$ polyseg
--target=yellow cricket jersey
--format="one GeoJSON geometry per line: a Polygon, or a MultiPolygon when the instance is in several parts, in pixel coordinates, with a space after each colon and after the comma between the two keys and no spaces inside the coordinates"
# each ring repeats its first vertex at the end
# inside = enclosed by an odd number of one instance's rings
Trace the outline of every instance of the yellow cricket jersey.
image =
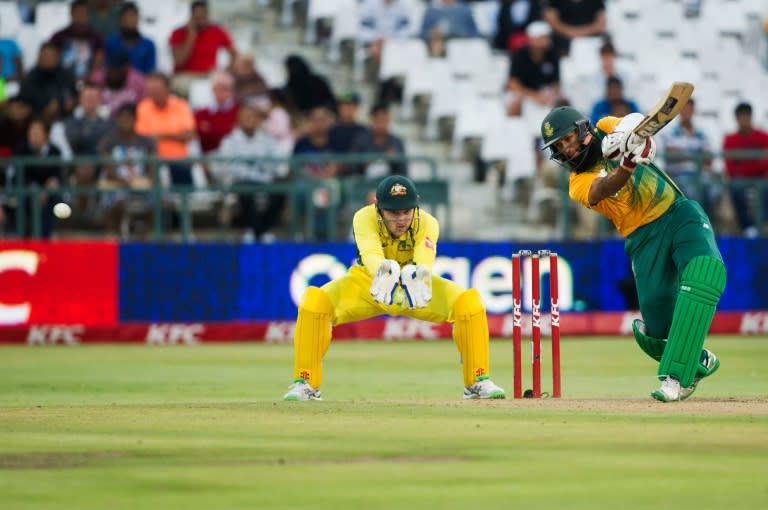
{"type": "Polygon", "coordinates": [[[357,263],[364,267],[371,276],[375,275],[381,263],[384,259],[396,260],[402,266],[409,264],[416,264],[426,267],[431,271],[436,255],[436,248],[439,235],[439,224],[435,217],[418,208],[414,214],[414,218],[408,231],[401,238],[393,239],[378,213],[375,205],[368,205],[357,211],[353,218],[353,233],[358,253],[357,263]]]}
{"type": "MultiPolygon", "coordinates": [[[[596,205],[592,206],[589,201],[589,191],[594,180],[605,175],[618,167],[618,163],[602,160],[592,168],[579,173],[571,172],[569,183],[569,195],[575,201],[602,214],[611,220],[623,237],[627,237],[638,228],[655,220],[665,213],[681,194],[669,177],[658,167],[653,162],[647,165],[638,165],[625,185],[613,196],[603,199],[596,205]]],[[[611,133],[621,119],[617,117],[604,117],[597,122],[598,140],[611,133]]]]}

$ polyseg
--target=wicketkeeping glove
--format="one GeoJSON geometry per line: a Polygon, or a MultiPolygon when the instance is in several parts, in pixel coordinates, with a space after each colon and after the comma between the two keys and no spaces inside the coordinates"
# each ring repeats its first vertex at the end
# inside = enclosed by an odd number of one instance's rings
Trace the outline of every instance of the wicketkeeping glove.
{"type": "Polygon", "coordinates": [[[401,283],[406,295],[410,309],[421,308],[426,307],[432,297],[432,274],[428,269],[422,266],[410,264],[404,267],[401,273],[401,283]]]}
{"type": "Polygon", "coordinates": [[[370,292],[376,302],[390,306],[393,302],[395,292],[399,283],[400,273],[400,266],[395,260],[385,259],[381,263],[371,286],[370,292]]]}

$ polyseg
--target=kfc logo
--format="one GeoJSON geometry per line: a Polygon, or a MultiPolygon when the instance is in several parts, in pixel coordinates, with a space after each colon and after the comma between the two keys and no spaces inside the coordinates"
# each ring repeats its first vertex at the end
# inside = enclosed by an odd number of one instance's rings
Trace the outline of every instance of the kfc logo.
{"type": "MultiPolygon", "coordinates": [[[[0,274],[11,271],[21,271],[33,277],[37,272],[39,261],[39,257],[36,252],[27,250],[8,250],[4,251],[0,251],[0,274]]],[[[27,300],[19,303],[6,303],[0,302],[0,325],[8,325],[23,324],[29,321],[31,310],[31,305],[27,300]]]]}

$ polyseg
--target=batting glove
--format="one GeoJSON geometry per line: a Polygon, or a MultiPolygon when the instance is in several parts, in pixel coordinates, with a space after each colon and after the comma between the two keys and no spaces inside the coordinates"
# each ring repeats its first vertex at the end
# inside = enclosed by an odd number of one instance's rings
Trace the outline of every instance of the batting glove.
{"type": "Polygon", "coordinates": [[[609,160],[616,161],[620,160],[622,155],[621,144],[625,134],[622,132],[613,132],[604,137],[601,143],[602,152],[605,158],[609,160]]]}
{"type": "Polygon", "coordinates": [[[404,267],[401,274],[401,283],[406,295],[410,309],[423,308],[431,301],[432,295],[432,274],[428,269],[422,266],[410,264],[404,267]]]}
{"type": "Polygon", "coordinates": [[[400,266],[396,261],[388,259],[384,259],[380,265],[371,287],[370,291],[374,301],[381,304],[388,305],[393,304],[394,299],[394,295],[398,285],[400,276],[400,266]]]}
{"type": "Polygon", "coordinates": [[[656,145],[651,137],[646,137],[643,144],[628,152],[624,153],[620,165],[630,171],[634,171],[634,170],[638,164],[647,164],[651,162],[655,156],[656,152],[656,145]]]}

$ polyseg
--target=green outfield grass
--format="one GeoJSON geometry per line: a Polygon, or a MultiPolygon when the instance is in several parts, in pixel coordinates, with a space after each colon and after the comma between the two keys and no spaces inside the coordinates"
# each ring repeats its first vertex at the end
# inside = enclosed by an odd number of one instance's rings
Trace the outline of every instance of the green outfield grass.
{"type": "MultiPolygon", "coordinates": [[[[648,393],[657,386],[654,364],[628,339],[568,339],[563,342],[563,400],[462,402],[459,361],[452,342],[341,342],[332,344],[325,366],[324,402],[281,402],[291,378],[292,346],[245,343],[197,347],[95,346],[42,348],[0,347],[0,509],[304,509],[566,509],[680,509],[768,508],[768,339],[715,337],[707,343],[722,358],[722,369],[687,402],[666,405],[651,400],[648,393]]],[[[511,344],[501,340],[492,342],[492,378],[511,393],[511,344]]]]}

